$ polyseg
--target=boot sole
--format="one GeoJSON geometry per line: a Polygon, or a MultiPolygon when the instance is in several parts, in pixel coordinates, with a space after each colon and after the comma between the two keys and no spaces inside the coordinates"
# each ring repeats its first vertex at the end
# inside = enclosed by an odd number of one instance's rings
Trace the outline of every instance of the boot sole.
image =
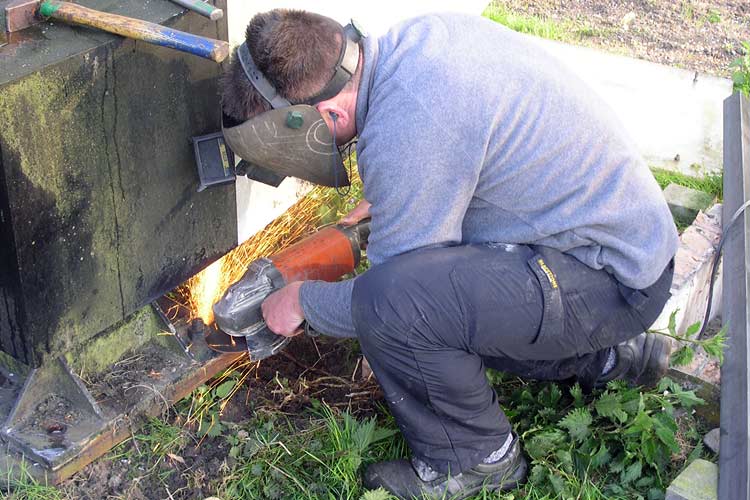
{"type": "Polygon", "coordinates": [[[509,491],[518,488],[525,480],[527,472],[527,462],[523,456],[522,457],[518,465],[511,475],[500,484],[496,485],[481,484],[471,489],[461,493],[461,496],[447,498],[446,500],[464,500],[473,496],[480,492],[484,489],[491,492],[498,491],[509,491]]]}

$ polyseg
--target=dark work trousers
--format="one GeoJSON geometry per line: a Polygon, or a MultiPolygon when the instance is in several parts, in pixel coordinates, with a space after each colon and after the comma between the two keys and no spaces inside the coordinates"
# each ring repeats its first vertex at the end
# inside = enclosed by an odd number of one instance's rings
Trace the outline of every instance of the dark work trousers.
{"type": "Polygon", "coordinates": [[[351,312],[361,346],[383,390],[391,411],[413,453],[441,473],[457,473],[472,467],[503,445],[511,428],[485,375],[485,366],[533,379],[562,380],[574,377],[585,387],[592,387],[604,367],[610,348],[645,331],[657,318],[669,296],[673,267],[671,263],[656,283],[645,290],[634,290],[621,285],[609,272],[593,270],[571,256],[543,247],[490,244],[427,249],[401,255],[369,270],[355,281],[351,312]]]}

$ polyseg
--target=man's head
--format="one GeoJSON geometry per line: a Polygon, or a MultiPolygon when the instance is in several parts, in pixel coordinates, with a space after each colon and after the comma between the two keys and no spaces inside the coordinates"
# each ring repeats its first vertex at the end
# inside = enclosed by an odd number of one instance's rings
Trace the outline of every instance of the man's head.
{"type": "MultiPolygon", "coordinates": [[[[279,9],[256,15],[249,24],[246,33],[246,43],[251,57],[257,67],[282,96],[293,103],[308,102],[316,107],[332,130],[331,115],[336,114],[337,142],[341,143],[350,140],[356,133],[354,115],[361,60],[355,75],[337,95],[321,101],[315,98],[325,87],[332,76],[345,42],[340,24],[332,19],[308,12],[279,9]]],[[[224,113],[237,122],[242,122],[272,108],[249,81],[236,53],[222,81],[222,102],[224,113]]]]}

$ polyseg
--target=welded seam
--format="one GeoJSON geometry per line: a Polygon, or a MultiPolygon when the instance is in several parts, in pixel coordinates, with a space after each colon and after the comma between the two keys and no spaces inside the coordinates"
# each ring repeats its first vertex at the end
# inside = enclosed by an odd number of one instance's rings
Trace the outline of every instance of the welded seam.
{"type": "MultiPolygon", "coordinates": [[[[113,139],[117,161],[118,175],[120,160],[117,150],[116,137],[116,129],[117,103],[114,91],[116,80],[114,74],[114,56],[107,47],[106,50],[104,88],[101,101],[101,117],[105,146],[105,154],[108,168],[110,189],[113,212],[115,239],[115,256],[118,286],[120,298],[121,312],[124,318],[125,314],[124,296],[122,286],[122,282],[120,264],[120,227],[117,210],[117,203],[115,191],[112,159],[112,155],[110,149],[110,142],[106,124],[106,97],[108,93],[110,85],[110,63],[112,67],[112,87],[114,110],[114,116],[113,139]]],[[[119,188],[122,190],[122,183],[119,188]]]]}

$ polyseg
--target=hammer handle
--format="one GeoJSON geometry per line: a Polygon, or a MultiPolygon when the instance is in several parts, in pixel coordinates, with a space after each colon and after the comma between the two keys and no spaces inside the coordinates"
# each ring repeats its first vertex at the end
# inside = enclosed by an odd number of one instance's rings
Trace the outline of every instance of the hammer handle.
{"type": "Polygon", "coordinates": [[[212,5],[202,0],[171,0],[175,3],[190,10],[194,11],[214,21],[223,18],[223,10],[212,5]]]}
{"type": "Polygon", "coordinates": [[[90,9],[70,2],[55,0],[43,0],[39,12],[41,16],[60,20],[69,23],[91,27],[137,40],[175,49],[209,59],[218,63],[223,61],[229,54],[229,43],[222,41],[200,36],[172,29],[153,23],[141,20],[90,9]]]}

